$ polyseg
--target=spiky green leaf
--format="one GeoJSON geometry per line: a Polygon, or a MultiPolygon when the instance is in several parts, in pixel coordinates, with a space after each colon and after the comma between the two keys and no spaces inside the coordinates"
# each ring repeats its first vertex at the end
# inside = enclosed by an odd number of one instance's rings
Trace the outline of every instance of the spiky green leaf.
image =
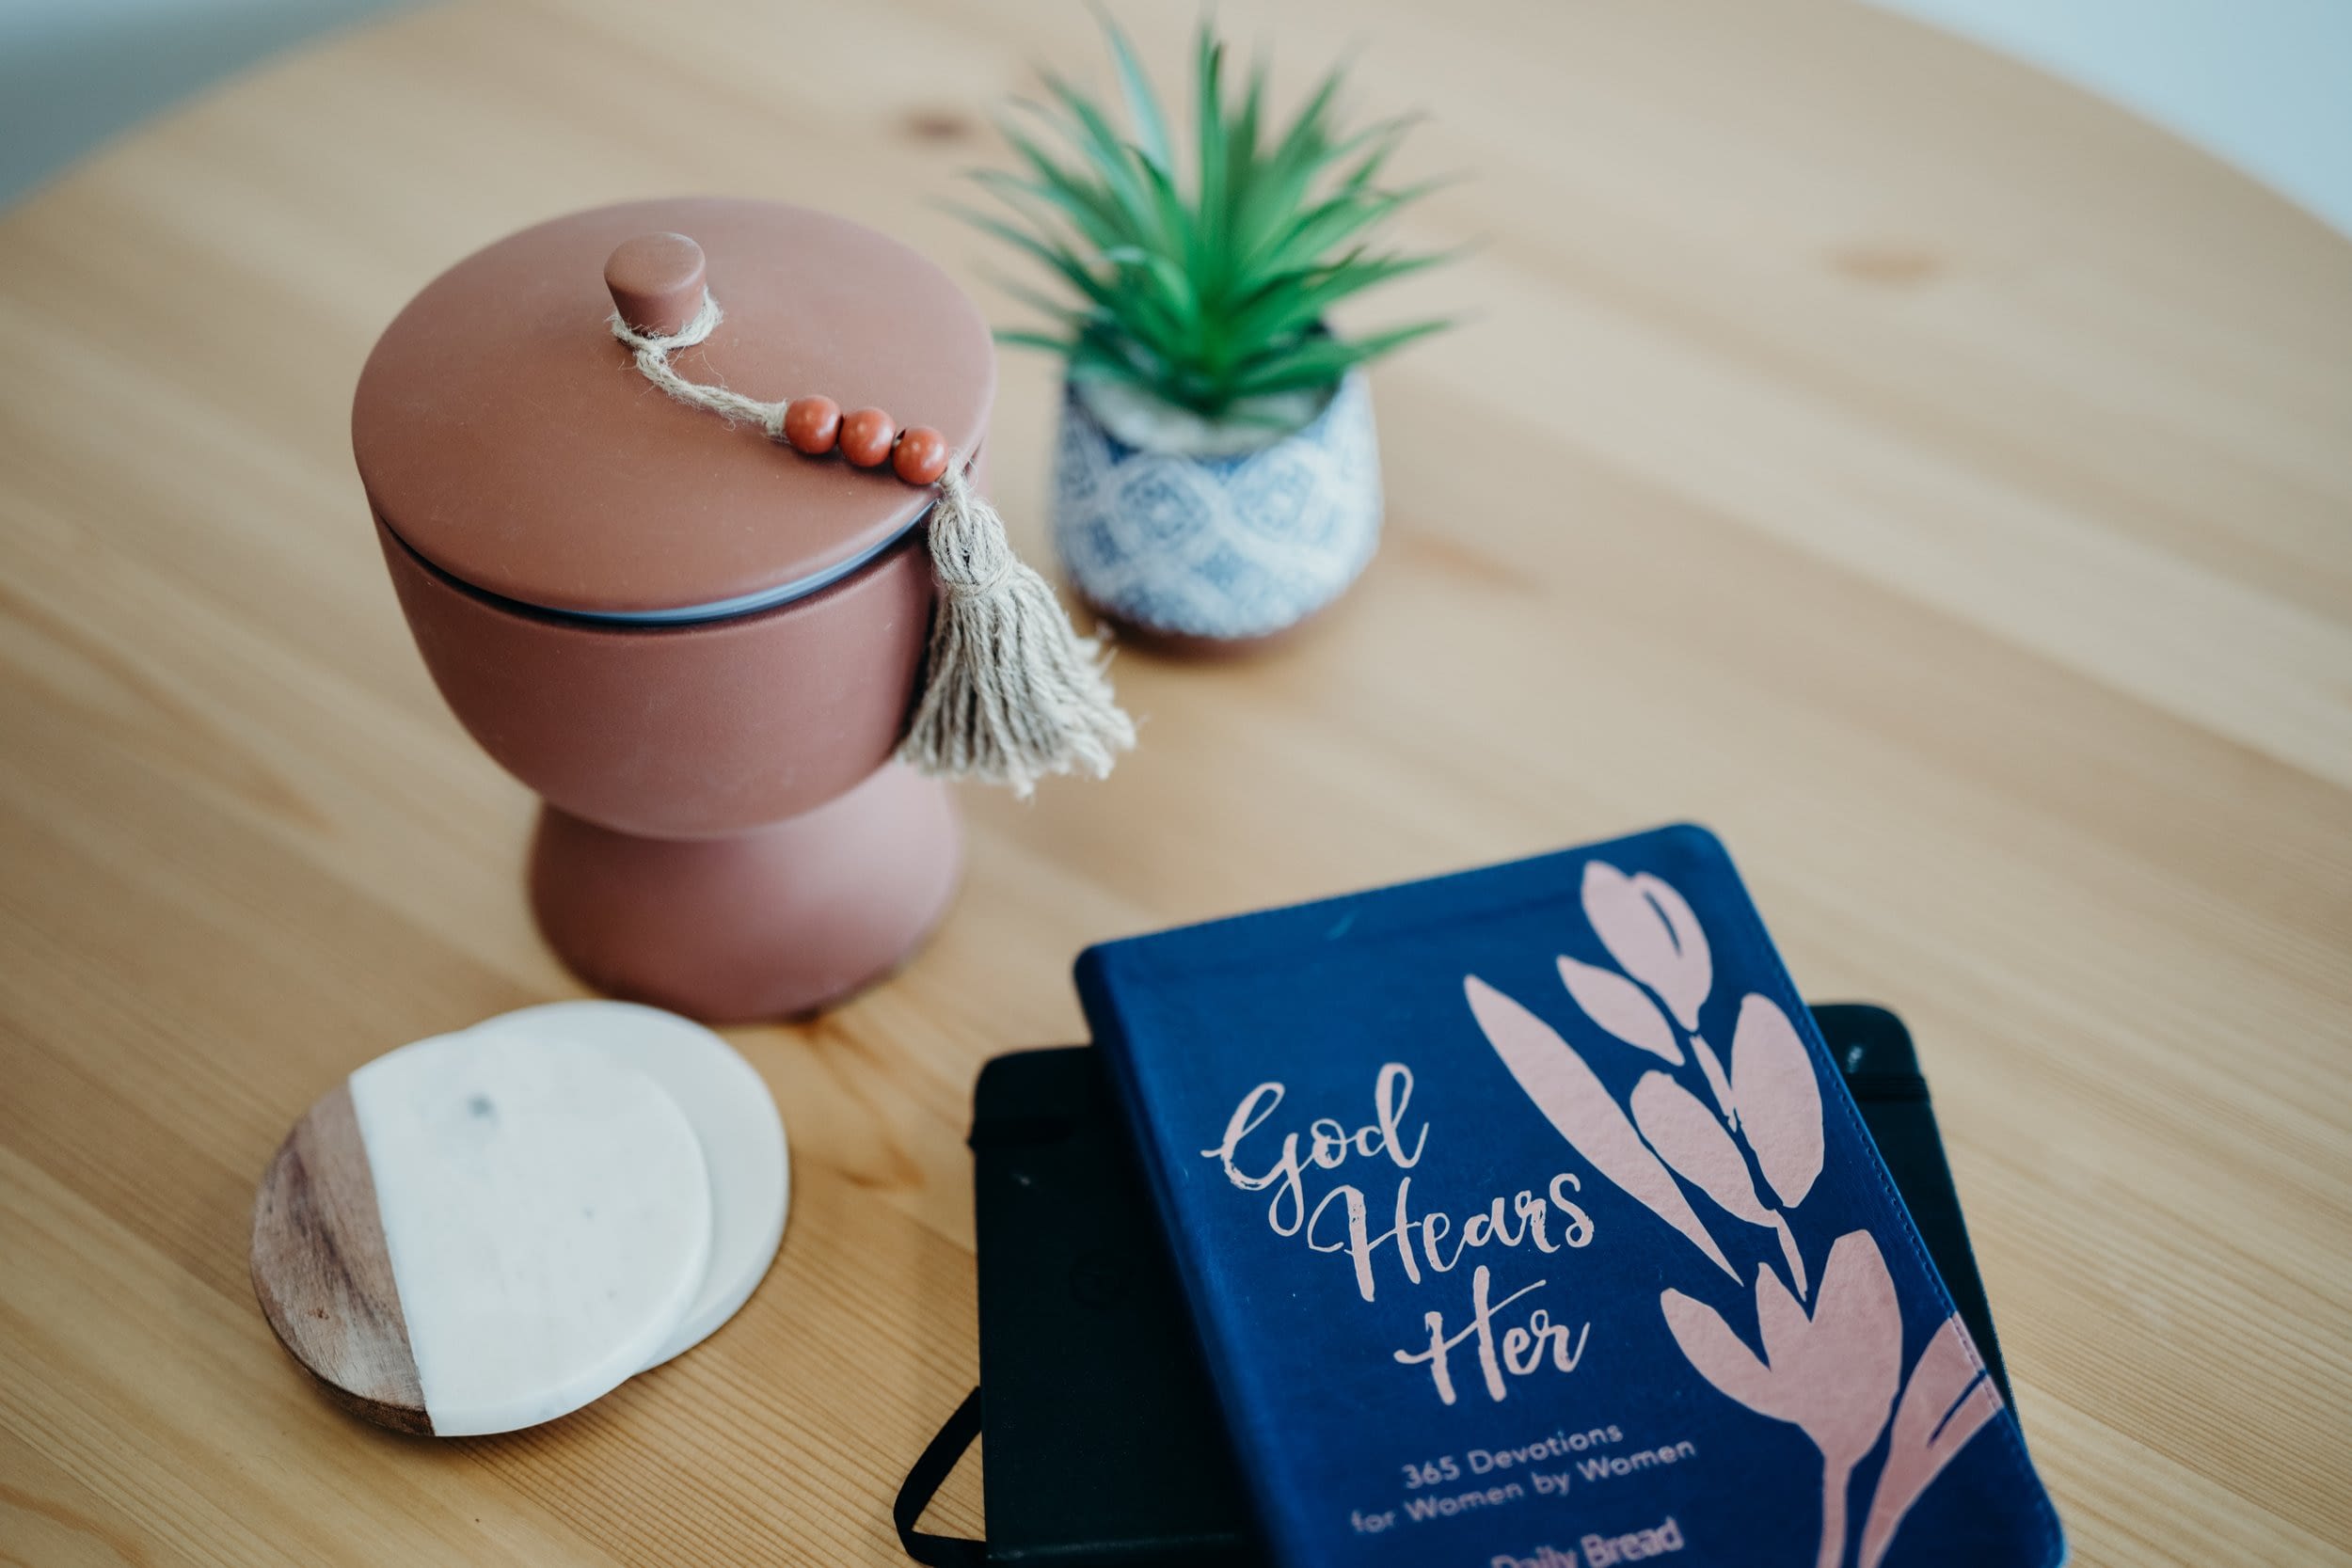
{"type": "Polygon", "coordinates": [[[1325,330],[1327,312],[1355,293],[1448,258],[1432,255],[1372,254],[1367,241],[1433,183],[1384,188],[1379,177],[1411,119],[1391,119],[1343,134],[1333,122],[1344,68],[1328,71],[1279,131],[1267,120],[1264,66],[1254,63],[1236,97],[1227,91],[1225,48],[1205,22],[1195,38],[1191,166],[1179,168],[1162,105],[1125,33],[1100,9],[1129,126],[1123,133],[1097,102],[1061,77],[1045,76],[1046,102],[1017,106],[1030,119],[999,126],[1022,168],[974,176],[1011,216],[961,211],[963,217],[1040,262],[1070,292],[1067,299],[1012,289],[1053,330],[1006,332],[1001,341],[1062,354],[1073,377],[1114,377],[1211,418],[1238,417],[1237,401],[1330,385],[1352,369],[1447,324],[1430,321],[1348,341],[1325,330]]]}

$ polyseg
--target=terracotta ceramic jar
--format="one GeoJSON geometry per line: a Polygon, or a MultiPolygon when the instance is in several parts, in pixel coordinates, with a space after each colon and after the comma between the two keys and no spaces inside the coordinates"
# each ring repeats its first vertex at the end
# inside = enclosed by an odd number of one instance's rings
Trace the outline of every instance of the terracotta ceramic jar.
{"type": "Polygon", "coordinates": [[[942,916],[957,879],[961,834],[946,789],[891,760],[922,675],[934,589],[920,523],[937,490],[771,442],[760,430],[674,403],[637,373],[607,318],[660,306],[605,279],[607,261],[627,242],[673,231],[696,241],[724,317],[707,341],[676,355],[681,372],[769,397],[813,393],[935,428],[952,451],[979,451],[995,386],[993,343],[976,308],[936,266],[883,235],[826,214],[770,203],[683,198],[627,204],[564,216],[491,245],[431,282],[388,328],[363,370],[354,406],[354,449],[396,590],[430,672],[459,720],[494,758],[545,800],[528,875],[541,929],[566,962],[596,987],[715,1021],[807,1013],[890,972],[942,916]]]}

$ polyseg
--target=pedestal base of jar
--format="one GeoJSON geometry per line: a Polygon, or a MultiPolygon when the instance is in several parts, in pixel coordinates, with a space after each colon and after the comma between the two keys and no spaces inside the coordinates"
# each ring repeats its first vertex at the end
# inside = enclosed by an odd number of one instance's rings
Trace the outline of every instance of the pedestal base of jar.
{"type": "Polygon", "coordinates": [[[962,833],[946,786],[894,762],[843,796],[796,818],[721,839],[664,840],[625,834],[544,806],[531,855],[530,894],[540,928],[560,958],[589,985],[615,996],[650,1003],[711,1023],[785,1018],[816,1012],[888,975],[913,955],[943,917],[960,879],[962,833]]]}

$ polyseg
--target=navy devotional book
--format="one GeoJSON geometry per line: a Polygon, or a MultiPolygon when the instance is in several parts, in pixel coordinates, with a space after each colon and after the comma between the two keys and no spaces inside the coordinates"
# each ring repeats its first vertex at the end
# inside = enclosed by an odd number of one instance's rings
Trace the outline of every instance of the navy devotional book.
{"type": "Polygon", "coordinates": [[[1242,1468],[1273,1555],[1288,1568],[1394,1564],[1422,1568],[2052,1568],[2066,1554],[2058,1520],[2024,1446],[1726,853],[1704,830],[1678,827],[1481,871],[1104,944],[1080,957],[1078,990],[1134,1131],[1242,1468]]]}

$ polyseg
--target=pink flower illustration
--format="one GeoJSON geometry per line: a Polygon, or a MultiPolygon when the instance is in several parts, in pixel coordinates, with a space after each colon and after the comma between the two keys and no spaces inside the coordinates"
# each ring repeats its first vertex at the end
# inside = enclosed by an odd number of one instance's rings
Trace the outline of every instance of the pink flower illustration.
{"type": "Polygon", "coordinates": [[[1807,1289],[1804,1260],[1785,1217],[1766,1207],[1757,1197],[1747,1164],[1724,1129],[1687,1089],[1664,1074],[1653,1071],[1645,1075],[1629,1099],[1634,1120],[1642,1135],[1675,1172],[1708,1195],[1719,1207],[1745,1222],[1775,1230],[1798,1294],[1802,1297],[1807,1289]]]}
{"type": "Polygon", "coordinates": [[[1718,1390],[1757,1413],[1797,1425],[1823,1456],[1822,1529],[1817,1568],[1837,1568],[1844,1559],[1848,1486],[1851,1470],[1883,1432],[1900,1379],[1902,1325],[1894,1286],[1878,1247],[1867,1231],[1852,1231],[1834,1243],[1810,1317],[1770,1271],[1759,1268],[1755,1297],[1765,1354],[1759,1360],[1712,1307],[1672,1289],[1661,1294],[1661,1305],[1669,1328],[1688,1359],[1718,1390]]]}
{"type": "MultiPolygon", "coordinates": [[[[1648,872],[1629,876],[1604,862],[1588,862],[1581,881],[1581,902],[1588,921],[1613,960],[1661,998],[1690,1037],[1691,1049],[1726,1122],[1736,1126],[1737,1115],[1728,1081],[1715,1051],[1697,1032],[1699,1010],[1713,987],[1711,954],[1704,929],[1677,890],[1648,872]]],[[[1613,974],[1563,957],[1558,961],[1563,979],[1586,1013],[1618,1037],[1680,1065],[1684,1057],[1673,1035],[1641,991],[1613,974]]]]}
{"type": "Polygon", "coordinates": [[[1859,1547],[1861,1568],[1879,1568],[1899,1528],[1913,1504],[1962,1447],[2003,1407],[2001,1398],[1957,1314],[1941,1327],[1916,1363],[1897,1409],[1889,1440],[1889,1451],[1864,1528],[1859,1547]]]}
{"type": "Polygon", "coordinates": [[[1820,1171],[1824,1156],[1822,1103],[1813,1060],[1786,1015],[1768,997],[1751,993],[1742,1000],[1734,1033],[1730,1082],[1741,1129],[1768,1182],[1787,1209],[1800,1206],[1820,1171]]]}
{"type": "Polygon", "coordinates": [[[1607,863],[1596,861],[1586,864],[1581,884],[1581,901],[1587,919],[1615,963],[1659,994],[1686,1031],[1696,1031],[1698,1011],[1712,988],[1711,955],[1704,930],[1685,900],[1668,883],[1645,872],[1629,877],[1607,863]]]}
{"type": "Polygon", "coordinates": [[[1880,1568],[1904,1516],[1958,1450],[2000,1410],[2000,1401],[1956,1317],[1939,1330],[1903,1384],[1900,1305],[1876,1240],[1861,1229],[1837,1237],[1820,1272],[1807,1314],[1804,1254],[1788,1216],[1814,1190],[1827,1157],[1822,1096],[1815,1060],[1783,1008],[1758,992],[1742,996],[1734,1027],[1729,1072],[1695,1028],[1714,978],[1708,938],[1686,901],[1663,879],[1589,862],[1581,887],[1584,913],[1619,972],[1559,956],[1561,981],[1585,1017],[1613,1037],[1677,1069],[1695,1060],[1720,1117],[1670,1071],[1645,1071],[1623,1109],[1583,1059],[1549,1023],[1474,976],[1465,977],[1466,996],[1482,1031],[1532,1101],[1594,1169],[1669,1224],[1734,1280],[1740,1277],[1684,1195],[1678,1177],[1733,1217],[1775,1232],[1790,1283],[1759,1266],[1755,1286],[1761,1358],[1709,1305],[1670,1288],[1660,1298],[1668,1328],[1691,1364],[1718,1390],[1758,1413],[1800,1427],[1823,1455],[1822,1528],[1816,1568],[1839,1568],[1845,1558],[1851,1473],[1893,1421],[1885,1463],[1861,1532],[1857,1568],[1880,1568]],[[1756,1174],[1781,1208],[1765,1202],[1756,1174]]]}
{"type": "Polygon", "coordinates": [[[1740,1277],[1692,1211],[1674,1179],[1659,1162],[1584,1060],[1549,1026],[1514,1000],[1472,975],[1464,980],[1469,1005],[1488,1040],[1530,1099],[1597,1171],[1674,1227],[1730,1277],[1740,1277]]]}
{"type": "Polygon", "coordinates": [[[1588,965],[1562,955],[1556,961],[1561,979],[1582,1011],[1595,1022],[1621,1041],[1656,1055],[1672,1065],[1681,1066],[1686,1057],[1666,1017],[1641,989],[1613,971],[1588,965]]]}

